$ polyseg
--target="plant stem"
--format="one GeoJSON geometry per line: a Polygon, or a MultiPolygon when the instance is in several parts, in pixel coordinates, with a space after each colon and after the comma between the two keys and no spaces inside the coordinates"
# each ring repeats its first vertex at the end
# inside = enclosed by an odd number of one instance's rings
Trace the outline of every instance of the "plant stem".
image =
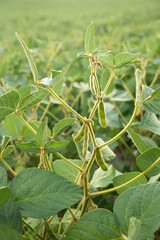
{"type": "Polygon", "coordinates": [[[113,188],[102,191],[97,192],[93,193],[91,193],[91,197],[93,197],[108,193],[115,191],[124,187],[128,185],[138,179],[142,176],[146,174],[148,172],[156,165],[160,162],[160,156],[153,164],[141,173],[132,179],[125,183],[113,188]]]}
{"type": "Polygon", "coordinates": [[[59,159],[62,159],[77,169],[81,172],[82,172],[85,170],[83,169],[74,163],[72,162],[68,159],[64,157],[64,156],[57,152],[57,153],[54,154],[59,157],[61,158],[59,159]]]}
{"type": "Polygon", "coordinates": [[[158,69],[154,77],[152,82],[151,83],[149,87],[152,87],[155,83],[160,72],[160,69],[158,69]]]}
{"type": "MultiPolygon", "coordinates": [[[[35,232],[35,229],[31,227],[29,223],[23,218],[22,219],[23,223],[33,232],[35,232]]],[[[42,240],[44,239],[37,233],[36,232],[37,237],[42,240]]]]}
{"type": "Polygon", "coordinates": [[[53,171],[52,166],[50,163],[49,158],[48,160],[48,156],[49,155],[45,154],[45,159],[48,170],[53,171]]]}
{"type": "Polygon", "coordinates": [[[98,98],[93,107],[89,116],[89,119],[92,119],[99,103],[101,99],[103,99],[112,81],[115,74],[116,69],[115,67],[112,71],[108,80],[101,96],[101,98],[98,98]]]}
{"type": "Polygon", "coordinates": [[[49,104],[47,104],[46,108],[45,108],[43,113],[39,121],[41,122],[41,120],[42,122],[50,106],[50,102],[49,104]]]}
{"type": "Polygon", "coordinates": [[[101,145],[98,146],[99,149],[103,148],[105,146],[110,144],[115,141],[129,128],[133,121],[136,115],[138,109],[138,105],[136,104],[135,103],[135,107],[131,118],[127,125],[123,128],[125,129],[123,129],[114,137],[105,143],[101,145]]]}
{"type": "Polygon", "coordinates": [[[88,178],[85,172],[82,173],[83,183],[83,188],[84,194],[82,206],[80,217],[85,213],[88,201],[88,178]]]}
{"type": "Polygon", "coordinates": [[[29,130],[35,135],[37,134],[36,130],[33,129],[35,128],[32,128],[30,124],[27,123],[21,115],[17,112],[15,112],[15,113],[24,124],[25,125],[26,125],[29,130]]]}
{"type": "Polygon", "coordinates": [[[95,158],[95,150],[93,150],[92,154],[89,161],[85,170],[86,174],[88,174],[93,163],[95,158]]]}
{"type": "MultiPolygon", "coordinates": [[[[47,111],[47,114],[51,116],[54,120],[58,122],[59,120],[56,116],[49,111],[47,111]]],[[[40,108],[45,111],[45,108],[44,107],[40,105],[39,108],[40,108]]]]}
{"type": "Polygon", "coordinates": [[[85,119],[78,113],[72,108],[61,98],[57,95],[51,87],[47,86],[46,87],[51,94],[57,99],[68,109],[73,113],[80,119],[84,122],[85,122],[85,119]]]}
{"type": "Polygon", "coordinates": [[[71,208],[69,207],[68,206],[68,211],[69,211],[72,217],[74,223],[75,222],[78,220],[78,219],[74,213],[73,212],[71,208]]]}
{"type": "Polygon", "coordinates": [[[7,162],[3,159],[1,155],[0,154],[0,159],[5,166],[13,176],[16,176],[17,175],[15,171],[9,166],[7,162]]]}
{"type": "Polygon", "coordinates": [[[96,141],[95,137],[92,126],[91,127],[91,123],[88,123],[88,126],[90,134],[92,141],[94,149],[96,146],[96,141]]]}

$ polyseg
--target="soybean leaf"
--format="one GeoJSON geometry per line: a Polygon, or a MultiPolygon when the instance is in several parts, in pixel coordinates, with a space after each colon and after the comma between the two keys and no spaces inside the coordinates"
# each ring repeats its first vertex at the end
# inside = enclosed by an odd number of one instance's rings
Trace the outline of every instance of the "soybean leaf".
{"type": "MultiPolygon", "coordinates": [[[[130,173],[125,173],[121,175],[117,176],[113,179],[113,183],[115,187],[116,187],[127,182],[131,180],[135,177],[141,173],[139,172],[128,172],[130,173]]],[[[116,190],[119,195],[121,194],[128,189],[132,187],[138,186],[142,184],[146,184],[147,182],[147,180],[145,176],[141,176],[140,178],[131,183],[124,187],[120,189],[116,190]]]]}
{"type": "Polygon", "coordinates": [[[30,94],[25,96],[20,102],[19,106],[19,110],[23,111],[28,109],[29,108],[33,107],[35,105],[45,98],[48,94],[48,91],[45,89],[41,87],[37,87],[36,86],[37,90],[30,94]]]}
{"type": "Polygon", "coordinates": [[[5,94],[5,90],[0,86],[0,97],[5,94]]]}
{"type": "Polygon", "coordinates": [[[36,86],[32,85],[28,85],[30,86],[23,86],[19,88],[18,87],[18,91],[17,89],[18,93],[20,93],[21,97],[21,99],[30,94],[36,92],[34,91],[38,91],[37,90],[36,86]]]}
{"type": "Polygon", "coordinates": [[[138,239],[144,240],[148,237],[149,237],[159,228],[160,224],[160,211],[156,211],[160,208],[160,183],[155,183],[151,184],[146,184],[136,187],[134,187],[126,191],[121,195],[118,198],[115,202],[114,207],[114,214],[115,214],[120,226],[121,226],[122,232],[123,232],[127,235],[128,231],[129,223],[131,217],[135,217],[136,219],[141,221],[141,227],[140,238],[138,239]]]}
{"type": "Polygon", "coordinates": [[[159,97],[160,95],[160,87],[159,87],[151,94],[151,98],[155,97],[159,97]]]}
{"type": "Polygon", "coordinates": [[[6,170],[2,167],[0,167],[0,187],[6,186],[7,184],[7,174],[6,170]]]}
{"type": "MultiPolygon", "coordinates": [[[[110,146],[106,146],[101,149],[101,150],[103,157],[105,161],[109,161],[115,158],[116,155],[115,154],[109,147],[110,146]]],[[[96,138],[96,141],[97,145],[101,145],[105,143],[104,142],[101,138],[96,138]]]]}
{"type": "Polygon", "coordinates": [[[18,33],[15,33],[18,39],[21,44],[27,58],[31,69],[33,76],[35,84],[36,83],[38,79],[38,71],[34,60],[29,49],[23,40],[19,35],[18,33]]]}
{"type": "Polygon", "coordinates": [[[12,189],[11,188],[7,186],[2,186],[4,187],[0,187],[0,207],[6,204],[11,198],[13,194],[12,189]]]}
{"type": "Polygon", "coordinates": [[[16,142],[16,145],[19,146],[17,147],[23,151],[30,152],[32,152],[39,153],[40,149],[40,145],[39,145],[34,141],[30,141],[32,142],[21,143],[23,142],[16,142]]]}
{"type": "Polygon", "coordinates": [[[122,239],[121,232],[120,234],[120,229],[117,224],[114,218],[113,213],[107,210],[103,209],[97,209],[87,213],[75,223],[73,227],[67,232],[67,236],[66,240],[93,240],[102,240],[107,239],[109,240],[122,239]]]}
{"type": "Polygon", "coordinates": [[[87,29],[85,37],[85,51],[88,53],[92,53],[94,49],[94,37],[95,33],[94,26],[93,22],[91,22],[87,29]]]}
{"type": "Polygon", "coordinates": [[[143,105],[144,105],[144,109],[148,111],[149,112],[153,113],[158,114],[160,113],[160,96],[156,96],[158,97],[154,97],[147,101],[145,101],[143,105]]]}
{"type": "Polygon", "coordinates": [[[48,153],[55,153],[63,149],[68,145],[69,141],[52,141],[54,142],[49,141],[51,142],[47,142],[44,147],[44,150],[48,153]]]}
{"type": "MultiPolygon", "coordinates": [[[[56,173],[64,177],[72,182],[74,182],[76,179],[79,172],[77,169],[65,161],[63,160],[56,160],[55,162],[54,160],[53,167],[56,173]]],[[[82,167],[83,163],[83,161],[79,160],[69,160],[74,163],[80,167],[82,167]]]]}
{"type": "Polygon", "coordinates": [[[19,232],[23,231],[22,230],[22,221],[20,212],[15,202],[16,201],[10,200],[7,204],[3,205],[0,209],[0,224],[3,223],[8,226],[18,231],[19,232]]]}
{"type": "Polygon", "coordinates": [[[7,148],[2,151],[2,156],[5,156],[11,154],[12,152],[15,148],[13,145],[9,145],[7,148]]]}
{"type": "Polygon", "coordinates": [[[4,119],[3,118],[11,113],[15,112],[17,107],[18,101],[19,103],[20,96],[18,92],[13,90],[9,91],[9,92],[5,94],[0,97],[0,119],[4,119]]]}
{"type": "Polygon", "coordinates": [[[129,225],[128,236],[128,240],[138,240],[140,239],[141,225],[141,221],[136,219],[135,217],[131,217],[129,221],[129,225]]]}
{"type": "Polygon", "coordinates": [[[60,131],[66,127],[70,126],[71,125],[75,122],[75,119],[73,118],[67,118],[65,119],[64,119],[55,124],[52,130],[52,136],[55,137],[60,131]]]}
{"type": "Polygon", "coordinates": [[[155,114],[151,113],[147,112],[149,113],[145,113],[144,117],[139,126],[139,128],[145,129],[150,131],[156,134],[160,135],[160,122],[156,116],[155,114]]]}
{"type": "Polygon", "coordinates": [[[127,64],[129,64],[136,60],[137,60],[137,59],[139,55],[139,53],[131,53],[125,52],[123,53],[117,54],[115,57],[115,66],[118,68],[120,68],[126,65],[127,64]]]}
{"type": "MultiPolygon", "coordinates": [[[[158,148],[154,148],[150,149],[146,151],[139,156],[137,157],[136,162],[139,168],[143,171],[145,170],[149,167],[159,158],[160,158],[160,149],[158,148]]],[[[157,162],[157,165],[153,167],[150,171],[145,174],[149,177],[150,177],[154,176],[160,173],[160,160],[158,164],[157,162]]]]}
{"type": "Polygon", "coordinates": [[[88,57],[88,54],[85,52],[79,52],[78,54],[77,52],[77,57],[88,57]]]}
{"type": "Polygon", "coordinates": [[[122,90],[118,90],[114,96],[112,97],[111,98],[112,101],[122,101],[120,102],[125,101],[126,102],[127,101],[131,101],[132,99],[128,93],[126,91],[122,90]]]}
{"type": "Polygon", "coordinates": [[[62,71],[52,70],[50,76],[39,81],[38,82],[43,85],[47,86],[51,86],[56,82],[59,77],[59,75],[60,75],[62,71]]]}
{"type": "Polygon", "coordinates": [[[128,129],[127,132],[128,132],[130,137],[139,151],[141,153],[142,153],[150,148],[149,147],[141,138],[140,135],[139,135],[135,133],[130,129],[128,129]]]}
{"type": "Polygon", "coordinates": [[[104,56],[110,53],[112,51],[108,50],[101,50],[103,51],[96,50],[95,52],[94,50],[93,56],[97,57],[102,56],[104,56]]]}
{"type": "Polygon", "coordinates": [[[90,187],[93,188],[97,188],[101,187],[102,188],[107,187],[112,181],[116,173],[116,170],[111,166],[109,166],[108,169],[108,171],[104,171],[100,168],[97,169],[94,173],[92,178],[90,182],[90,187]]]}
{"type": "Polygon", "coordinates": [[[141,84],[142,86],[141,80],[142,82],[141,77],[141,71],[138,69],[137,68],[135,72],[136,84],[136,102],[141,109],[143,108],[142,99],[142,89],[141,84]]]}
{"type": "Polygon", "coordinates": [[[1,150],[4,150],[7,146],[9,142],[11,137],[3,136],[2,141],[0,147],[1,150]]]}
{"type": "Polygon", "coordinates": [[[104,56],[102,56],[99,58],[103,65],[106,67],[113,69],[114,65],[114,56],[112,54],[108,54],[104,56]]]}
{"type": "Polygon", "coordinates": [[[21,212],[22,216],[28,217],[39,218],[43,218],[51,216],[56,213],[78,202],[82,197],[82,191],[76,184],[72,183],[63,177],[53,172],[36,168],[30,168],[22,170],[12,181],[11,186],[14,194],[14,198],[21,212]]]}
{"type": "Polygon", "coordinates": [[[42,122],[39,127],[37,131],[36,140],[36,142],[39,144],[37,145],[44,146],[47,140],[47,132],[48,128],[47,123],[48,123],[48,119],[46,118],[45,122],[42,122]]]}
{"type": "Polygon", "coordinates": [[[14,240],[12,239],[17,240],[23,240],[23,238],[17,231],[10,227],[5,224],[1,223],[0,226],[0,240],[14,240]]]}
{"type": "Polygon", "coordinates": [[[21,121],[16,114],[12,113],[13,114],[8,115],[5,120],[5,125],[6,129],[10,134],[12,137],[16,138],[16,139],[20,137],[22,133],[22,125],[21,121]]]}

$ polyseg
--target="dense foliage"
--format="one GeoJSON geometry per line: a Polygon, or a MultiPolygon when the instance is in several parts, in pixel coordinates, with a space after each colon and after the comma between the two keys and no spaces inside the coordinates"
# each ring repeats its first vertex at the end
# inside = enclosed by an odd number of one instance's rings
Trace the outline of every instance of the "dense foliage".
{"type": "Polygon", "coordinates": [[[159,239],[160,217],[160,118],[160,85],[159,76],[160,44],[158,32],[159,21],[158,1],[121,1],[121,5],[116,0],[112,3],[103,0],[82,2],[69,0],[67,5],[62,1],[47,1],[48,5],[42,1],[26,2],[17,0],[13,3],[8,1],[2,3],[0,19],[2,23],[1,30],[3,37],[0,41],[0,143],[0,240],[29,239],[106,240],[150,240],[159,239]],[[81,25],[90,23],[88,27],[84,36],[81,25]],[[16,31],[16,35],[8,37],[11,32],[16,31]],[[73,10],[71,15],[71,5],[73,10]]]}

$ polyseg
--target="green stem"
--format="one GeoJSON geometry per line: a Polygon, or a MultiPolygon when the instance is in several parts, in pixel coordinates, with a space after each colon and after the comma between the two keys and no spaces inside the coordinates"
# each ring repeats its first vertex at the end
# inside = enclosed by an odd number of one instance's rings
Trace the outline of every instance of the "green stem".
{"type": "MultiPolygon", "coordinates": [[[[47,114],[51,116],[54,120],[58,122],[59,120],[56,116],[49,111],[47,111],[47,114]]],[[[45,111],[45,108],[44,107],[40,105],[39,108],[40,108],[45,111]]]]}
{"type": "Polygon", "coordinates": [[[50,103],[48,104],[47,105],[39,121],[41,122],[41,120],[42,122],[50,106],[50,103]]]}
{"type": "Polygon", "coordinates": [[[59,157],[61,158],[59,159],[62,159],[77,169],[81,172],[82,172],[85,170],[83,169],[75,164],[75,163],[72,162],[68,159],[64,157],[64,156],[57,152],[57,153],[54,154],[59,157]]]}
{"type": "Polygon", "coordinates": [[[28,124],[21,115],[17,112],[15,112],[15,113],[24,124],[25,125],[26,125],[29,130],[35,135],[37,134],[36,130],[33,129],[35,128],[30,127],[32,126],[28,124]]]}
{"type": "Polygon", "coordinates": [[[160,69],[158,69],[154,77],[152,82],[151,83],[149,87],[152,87],[155,83],[160,72],[160,69]]]}
{"type": "Polygon", "coordinates": [[[2,157],[1,155],[0,158],[0,159],[5,166],[13,176],[14,176],[18,175],[16,173],[7,163],[2,157]]]}
{"type": "Polygon", "coordinates": [[[101,98],[98,98],[93,107],[89,116],[89,119],[92,119],[99,103],[101,99],[103,99],[112,81],[115,74],[116,69],[115,67],[112,71],[108,80],[101,96],[101,98]]]}
{"type": "Polygon", "coordinates": [[[128,185],[138,179],[144,175],[149,171],[156,165],[160,162],[160,156],[153,164],[144,171],[132,179],[125,183],[113,188],[102,191],[97,192],[93,193],[91,193],[91,197],[93,197],[108,193],[115,191],[124,187],[128,185]]]}
{"type": "Polygon", "coordinates": [[[46,87],[51,94],[57,99],[68,109],[73,113],[80,119],[84,122],[85,122],[85,119],[78,113],[72,108],[61,98],[57,95],[51,87],[47,86],[46,87]]]}
{"type": "Polygon", "coordinates": [[[48,156],[49,155],[45,154],[45,159],[48,170],[53,171],[52,166],[50,163],[49,158],[48,160],[48,156]]]}
{"type": "Polygon", "coordinates": [[[125,129],[121,129],[123,130],[121,131],[114,137],[105,143],[101,145],[98,146],[99,149],[103,148],[105,146],[110,144],[115,141],[129,128],[133,121],[136,115],[138,109],[138,105],[136,104],[135,103],[135,107],[131,118],[127,125],[123,128],[125,129]]]}
{"type": "MultiPolygon", "coordinates": [[[[33,232],[35,232],[35,229],[31,227],[29,223],[23,218],[22,219],[23,222],[28,228],[29,229],[33,232]]],[[[37,233],[36,232],[37,237],[42,240],[44,239],[37,233]]]]}
{"type": "Polygon", "coordinates": [[[80,217],[85,213],[88,201],[88,178],[85,172],[82,173],[83,183],[83,188],[84,194],[82,206],[80,217]]]}
{"type": "Polygon", "coordinates": [[[69,211],[72,217],[74,223],[75,222],[78,220],[78,219],[74,213],[73,212],[71,208],[69,207],[68,206],[68,211],[69,211]]]}
{"type": "Polygon", "coordinates": [[[90,134],[92,141],[94,149],[96,146],[96,141],[95,136],[93,130],[93,129],[90,123],[89,122],[88,126],[90,134]]]}
{"type": "Polygon", "coordinates": [[[86,174],[88,174],[93,163],[95,158],[95,150],[93,150],[92,154],[89,161],[85,170],[86,174]]]}

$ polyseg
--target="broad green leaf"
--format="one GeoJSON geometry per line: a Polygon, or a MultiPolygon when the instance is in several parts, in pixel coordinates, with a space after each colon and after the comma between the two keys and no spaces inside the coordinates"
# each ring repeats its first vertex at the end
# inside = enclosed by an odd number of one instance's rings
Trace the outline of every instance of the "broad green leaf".
{"type": "Polygon", "coordinates": [[[125,52],[123,53],[118,54],[114,57],[115,59],[115,66],[118,68],[120,68],[126,65],[127,64],[131,64],[135,59],[136,61],[139,55],[139,53],[131,53],[125,52]]]}
{"type": "Polygon", "coordinates": [[[128,132],[130,137],[135,145],[139,151],[141,153],[142,153],[150,148],[149,147],[141,138],[140,135],[139,136],[136,132],[135,134],[131,129],[128,129],[127,132],[128,132]]]}
{"type": "Polygon", "coordinates": [[[9,91],[9,92],[5,94],[0,97],[0,119],[4,119],[3,118],[11,113],[15,112],[17,107],[18,101],[19,103],[20,96],[18,92],[13,90],[9,91]]]}
{"type": "Polygon", "coordinates": [[[116,170],[111,166],[109,166],[108,169],[108,171],[104,171],[100,168],[97,169],[94,173],[92,178],[90,182],[90,187],[93,188],[97,188],[101,187],[102,188],[107,187],[112,181],[116,173],[116,170]]]}
{"type": "Polygon", "coordinates": [[[19,94],[20,92],[21,98],[23,98],[28,95],[31,95],[29,94],[36,92],[34,91],[38,91],[37,90],[36,86],[32,85],[28,85],[30,86],[23,86],[19,88],[17,89],[19,90],[17,90],[19,94]]]}
{"type": "Polygon", "coordinates": [[[36,87],[37,89],[37,91],[34,91],[34,92],[30,94],[25,96],[20,102],[19,106],[19,110],[23,111],[28,109],[29,108],[33,107],[35,105],[41,101],[48,95],[48,91],[42,87],[36,87]]]}
{"type": "MultiPolygon", "coordinates": [[[[29,130],[27,126],[23,126],[22,135],[24,141],[26,142],[35,140],[36,136],[34,133],[33,135],[33,133],[30,129],[29,130]]],[[[37,121],[33,121],[29,123],[32,128],[37,132],[38,129],[41,123],[42,122],[37,121]]]]}
{"type": "Polygon", "coordinates": [[[149,112],[153,113],[158,114],[160,113],[160,96],[156,97],[154,97],[149,100],[144,102],[143,105],[144,105],[144,109],[148,111],[149,112]]]}
{"type": "Polygon", "coordinates": [[[5,94],[5,90],[0,86],[0,97],[5,94]]]}
{"type": "Polygon", "coordinates": [[[60,131],[66,127],[70,126],[71,125],[75,122],[75,119],[73,118],[67,118],[63,119],[54,125],[53,129],[52,130],[52,136],[55,137],[60,131]]]}
{"type": "Polygon", "coordinates": [[[160,96],[160,87],[159,87],[151,94],[151,98],[158,97],[160,96]]]}
{"type": "Polygon", "coordinates": [[[142,85],[142,95],[143,101],[149,97],[151,96],[154,91],[153,89],[145,85],[142,85]]]}
{"type": "Polygon", "coordinates": [[[114,96],[112,97],[111,98],[112,101],[118,101],[123,102],[121,101],[125,102],[128,101],[132,101],[132,100],[131,96],[125,91],[123,90],[118,90],[114,96]]]}
{"type": "Polygon", "coordinates": [[[159,228],[160,224],[160,211],[157,210],[160,208],[160,183],[154,183],[152,184],[146,184],[136,187],[130,189],[126,191],[121,195],[118,198],[115,202],[114,207],[114,209],[113,209],[122,231],[123,232],[127,235],[128,234],[129,222],[131,217],[135,217],[136,219],[141,221],[141,231],[139,240],[146,240],[147,237],[149,237],[159,228]]]}
{"type": "Polygon", "coordinates": [[[7,184],[7,174],[6,170],[2,167],[0,167],[0,187],[6,186],[7,184]]]}
{"type": "Polygon", "coordinates": [[[44,150],[48,153],[55,153],[62,150],[63,149],[69,144],[69,141],[52,141],[54,142],[50,141],[52,142],[47,142],[44,147],[44,150]]]}
{"type": "Polygon", "coordinates": [[[12,152],[15,148],[13,145],[9,145],[4,151],[3,149],[2,156],[5,156],[11,154],[12,152]]]}
{"type": "Polygon", "coordinates": [[[48,125],[47,127],[48,121],[47,117],[45,121],[46,122],[42,122],[39,127],[37,131],[36,140],[36,142],[39,144],[37,145],[44,146],[47,140],[47,133],[48,125]]]}
{"type": "Polygon", "coordinates": [[[11,137],[3,136],[2,140],[1,147],[2,150],[6,148],[9,142],[11,137]]]}
{"type": "Polygon", "coordinates": [[[32,142],[21,143],[23,142],[16,142],[16,145],[19,146],[17,147],[23,151],[30,152],[32,152],[39,153],[40,151],[40,146],[34,141],[30,141],[32,142]]]}
{"type": "Polygon", "coordinates": [[[39,81],[37,82],[39,83],[46,86],[51,86],[56,82],[59,77],[59,75],[60,75],[62,71],[52,70],[50,76],[39,81]]]}
{"type": "Polygon", "coordinates": [[[22,230],[22,221],[20,212],[16,204],[13,200],[10,200],[9,202],[0,208],[0,224],[3,223],[8,226],[18,231],[19,232],[23,231],[22,230]]]}
{"type": "MultiPolygon", "coordinates": [[[[151,149],[150,149],[146,151],[139,156],[138,157],[136,160],[138,167],[143,171],[145,170],[153,164],[158,158],[160,159],[160,148],[153,148],[151,149]]],[[[156,175],[160,173],[160,160],[159,163],[157,163],[157,165],[153,167],[150,171],[146,173],[146,176],[151,177],[156,175]]]]}
{"type": "Polygon", "coordinates": [[[94,37],[95,33],[94,26],[93,22],[91,22],[87,29],[85,37],[85,51],[88,53],[92,53],[94,49],[94,37]]]}
{"type": "Polygon", "coordinates": [[[113,240],[118,239],[116,240],[121,240],[122,238],[120,231],[120,229],[117,224],[114,218],[113,213],[107,210],[103,209],[97,209],[87,213],[75,223],[73,227],[67,232],[67,235],[66,240],[105,240],[103,239],[109,240],[113,240]]]}
{"type": "Polygon", "coordinates": [[[0,187],[0,207],[6,204],[11,198],[13,194],[12,189],[10,187],[4,186],[2,187],[0,187]]]}
{"type": "Polygon", "coordinates": [[[142,99],[142,84],[141,71],[138,69],[137,68],[135,72],[136,84],[136,102],[141,109],[143,108],[142,99]]]}
{"type": "MultiPolygon", "coordinates": [[[[105,161],[109,161],[114,159],[116,155],[115,154],[109,147],[110,146],[106,146],[101,149],[101,150],[103,157],[105,161]]],[[[96,141],[97,145],[101,145],[104,144],[104,141],[100,138],[96,138],[96,141]]]]}
{"type": "Polygon", "coordinates": [[[94,50],[93,56],[97,57],[101,56],[105,56],[111,52],[110,50],[101,50],[103,51],[96,50],[95,52],[94,50]]]}
{"type": "MultiPolygon", "coordinates": [[[[64,177],[72,182],[74,182],[76,179],[79,172],[77,169],[65,161],[63,160],[56,160],[55,162],[54,160],[53,167],[54,171],[58,174],[64,177]]],[[[83,163],[83,161],[79,160],[70,160],[69,158],[70,161],[74,163],[80,167],[82,167],[83,163]]]]}
{"type": "Polygon", "coordinates": [[[38,78],[38,71],[34,60],[29,49],[23,40],[19,35],[18,33],[15,33],[18,39],[22,46],[24,51],[29,63],[33,76],[35,84],[36,82],[37,84],[38,78]]]}
{"type": "Polygon", "coordinates": [[[16,139],[17,139],[21,136],[22,132],[22,123],[18,116],[17,115],[13,113],[13,114],[8,115],[5,120],[5,125],[6,129],[10,134],[10,135],[16,139]]]}
{"type": "Polygon", "coordinates": [[[131,217],[129,221],[129,225],[128,236],[128,240],[140,240],[141,225],[141,221],[136,219],[135,217],[131,217]]]}
{"type": "MultiPolygon", "coordinates": [[[[114,187],[116,187],[129,181],[141,173],[139,172],[128,172],[130,173],[125,173],[121,175],[115,177],[113,180],[114,187]]],[[[121,194],[128,189],[132,187],[138,186],[142,184],[146,184],[147,182],[147,180],[145,176],[141,176],[140,178],[131,183],[124,187],[120,189],[116,190],[119,195],[121,194]]]]}
{"type": "Polygon", "coordinates": [[[139,128],[145,129],[150,131],[156,134],[160,135],[160,122],[156,116],[155,114],[151,113],[147,112],[149,113],[145,113],[144,117],[142,121],[139,126],[139,128]]]}
{"type": "Polygon", "coordinates": [[[112,54],[108,54],[104,56],[102,56],[99,58],[102,63],[105,67],[109,67],[109,68],[113,69],[114,65],[114,56],[112,54]]]}
{"type": "Polygon", "coordinates": [[[1,223],[0,226],[0,240],[22,240],[24,239],[17,231],[10,227],[5,224],[1,223]]]}
{"type": "Polygon", "coordinates": [[[23,170],[12,180],[11,185],[14,194],[14,198],[21,212],[22,216],[28,217],[39,218],[43,218],[51,216],[56,213],[78,202],[82,197],[82,191],[76,184],[72,183],[63,177],[53,172],[36,168],[29,168],[24,170],[23,170]]]}

